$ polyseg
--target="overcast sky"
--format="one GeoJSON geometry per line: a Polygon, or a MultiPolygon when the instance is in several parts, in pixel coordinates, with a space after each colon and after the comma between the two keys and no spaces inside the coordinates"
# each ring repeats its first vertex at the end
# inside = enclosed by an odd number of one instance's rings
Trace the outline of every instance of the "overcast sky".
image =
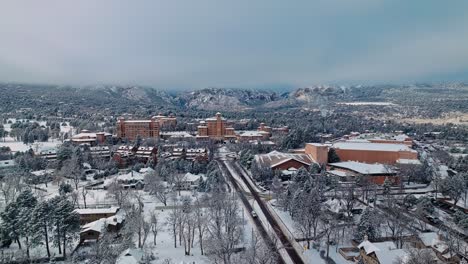
{"type": "Polygon", "coordinates": [[[305,86],[317,84],[378,83],[396,83],[422,81],[468,81],[468,0],[322,0],[226,0],[147,0],[80,0],[74,1],[54,0],[15,0],[0,2],[0,81],[87,85],[85,84],[135,84],[166,88],[242,87],[305,86]]]}

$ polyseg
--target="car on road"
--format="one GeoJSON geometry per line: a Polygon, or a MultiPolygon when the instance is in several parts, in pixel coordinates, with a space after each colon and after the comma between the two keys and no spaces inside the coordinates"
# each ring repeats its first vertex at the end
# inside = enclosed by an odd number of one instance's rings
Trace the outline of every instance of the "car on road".
{"type": "Polygon", "coordinates": [[[253,211],[252,209],[251,214],[253,218],[257,218],[258,216],[254,210],[253,211]]]}

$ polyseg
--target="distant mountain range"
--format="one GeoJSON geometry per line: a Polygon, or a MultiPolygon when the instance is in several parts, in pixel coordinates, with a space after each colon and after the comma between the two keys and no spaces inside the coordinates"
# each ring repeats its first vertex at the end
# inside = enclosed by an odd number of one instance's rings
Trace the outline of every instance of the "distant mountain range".
{"type": "Polygon", "coordinates": [[[223,88],[208,88],[192,91],[168,92],[147,87],[133,86],[99,86],[79,88],[73,87],[36,85],[0,84],[0,91],[2,95],[0,99],[0,110],[12,110],[19,107],[31,107],[31,105],[40,104],[46,105],[63,104],[90,107],[100,106],[113,108],[117,105],[124,106],[141,105],[168,108],[195,109],[213,111],[247,111],[251,109],[268,109],[319,105],[325,102],[371,100],[376,101],[403,100],[409,92],[440,93],[449,93],[452,88],[466,96],[466,84],[456,84],[448,86],[422,84],[405,86],[397,85],[363,86],[317,86],[300,88],[282,93],[266,90],[223,88]]]}

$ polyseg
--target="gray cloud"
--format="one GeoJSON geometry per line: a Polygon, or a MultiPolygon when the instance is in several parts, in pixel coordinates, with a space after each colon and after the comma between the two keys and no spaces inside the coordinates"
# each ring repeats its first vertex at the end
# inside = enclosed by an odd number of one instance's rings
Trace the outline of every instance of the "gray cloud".
{"type": "Polygon", "coordinates": [[[71,2],[55,0],[33,1],[20,0],[2,3],[0,7],[0,81],[35,82],[78,84],[110,83],[151,85],[160,88],[196,88],[210,86],[248,87],[282,83],[300,86],[319,83],[354,82],[402,82],[410,80],[463,79],[468,71],[468,18],[465,13],[468,7],[468,2],[455,0],[450,2],[426,1],[325,0],[311,1],[307,0],[290,2],[277,0],[199,1],[100,1],[84,0],[71,2]]]}

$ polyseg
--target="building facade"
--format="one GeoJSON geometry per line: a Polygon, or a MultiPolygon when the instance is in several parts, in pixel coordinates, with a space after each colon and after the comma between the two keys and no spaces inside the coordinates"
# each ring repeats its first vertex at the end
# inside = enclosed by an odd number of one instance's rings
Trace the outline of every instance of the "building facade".
{"type": "Polygon", "coordinates": [[[346,141],[344,142],[335,142],[332,147],[334,148],[341,161],[355,161],[367,163],[396,164],[400,159],[411,160],[418,160],[418,154],[416,150],[411,149],[408,145],[404,144],[375,143],[365,142],[358,142],[346,141]]]}
{"type": "Polygon", "coordinates": [[[233,127],[228,127],[226,119],[221,116],[221,113],[217,112],[215,117],[205,119],[204,121],[200,122],[200,124],[197,128],[197,139],[204,139],[223,140],[236,139],[236,135],[233,127]]]}
{"type": "Polygon", "coordinates": [[[159,138],[160,128],[160,120],[159,122],[156,116],[148,120],[127,120],[123,117],[119,117],[117,124],[117,137],[122,139],[126,139],[131,141],[135,140],[139,137],[144,138],[159,138]]]}

